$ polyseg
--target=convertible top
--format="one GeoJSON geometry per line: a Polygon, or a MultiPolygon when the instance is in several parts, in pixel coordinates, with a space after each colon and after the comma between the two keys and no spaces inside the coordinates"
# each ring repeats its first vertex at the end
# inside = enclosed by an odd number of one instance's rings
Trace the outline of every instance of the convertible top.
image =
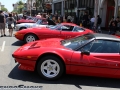
{"type": "Polygon", "coordinates": [[[115,41],[120,41],[120,38],[114,35],[103,34],[93,33],[92,35],[97,39],[112,40],[115,41]]]}

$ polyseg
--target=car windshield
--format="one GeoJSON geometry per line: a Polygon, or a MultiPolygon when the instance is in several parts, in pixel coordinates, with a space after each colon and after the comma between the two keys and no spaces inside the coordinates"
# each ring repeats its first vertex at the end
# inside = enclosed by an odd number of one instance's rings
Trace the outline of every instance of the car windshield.
{"type": "Polygon", "coordinates": [[[57,24],[57,25],[49,27],[51,30],[54,30],[58,28],[59,26],[60,28],[60,24],[57,24]]]}
{"type": "Polygon", "coordinates": [[[87,34],[82,36],[81,36],[70,39],[66,40],[62,40],[61,43],[62,45],[73,50],[74,50],[82,45],[86,43],[95,37],[91,34],[87,34]]]}
{"type": "Polygon", "coordinates": [[[41,24],[42,22],[42,20],[39,20],[35,23],[37,24],[41,24]]]}

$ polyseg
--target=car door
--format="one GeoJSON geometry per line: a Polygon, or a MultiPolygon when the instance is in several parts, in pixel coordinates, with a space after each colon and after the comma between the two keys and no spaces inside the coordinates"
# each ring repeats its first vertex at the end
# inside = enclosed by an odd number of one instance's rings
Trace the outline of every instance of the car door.
{"type": "Polygon", "coordinates": [[[119,46],[119,42],[110,41],[104,40],[96,40],[86,45],[80,49],[79,50],[79,51],[74,52],[71,62],[71,71],[74,71],[74,69],[77,71],[76,74],[90,75],[93,76],[113,77],[117,71],[119,68],[120,70],[120,61],[119,46]],[[81,54],[81,51],[90,51],[90,55],[87,55],[81,54]]]}
{"type": "Polygon", "coordinates": [[[59,30],[54,30],[47,28],[42,28],[44,29],[38,28],[38,30],[36,32],[39,37],[39,39],[43,39],[52,38],[61,38],[61,37],[60,34],[61,36],[61,31],[59,30]]]}

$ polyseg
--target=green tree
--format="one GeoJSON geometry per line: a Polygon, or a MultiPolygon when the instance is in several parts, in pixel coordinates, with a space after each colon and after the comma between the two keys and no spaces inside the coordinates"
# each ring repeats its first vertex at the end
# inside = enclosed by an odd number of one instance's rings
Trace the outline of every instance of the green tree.
{"type": "Polygon", "coordinates": [[[7,11],[6,12],[8,11],[7,8],[3,7],[1,7],[2,12],[3,11],[7,11]]]}
{"type": "Polygon", "coordinates": [[[20,1],[16,4],[18,4],[18,13],[22,13],[22,11],[24,7],[24,3],[21,1],[20,1]]]}

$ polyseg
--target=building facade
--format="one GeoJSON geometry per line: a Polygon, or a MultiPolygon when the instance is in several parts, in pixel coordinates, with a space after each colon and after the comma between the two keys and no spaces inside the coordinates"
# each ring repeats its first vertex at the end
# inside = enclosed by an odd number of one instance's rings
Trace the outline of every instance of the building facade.
{"type": "MultiPolygon", "coordinates": [[[[82,16],[86,10],[90,16],[94,16],[95,12],[95,0],[53,0],[52,5],[52,12],[53,14],[58,13],[60,15],[73,15],[71,16],[75,15],[79,18],[82,17],[82,16]]],[[[102,19],[102,23],[101,26],[104,27],[108,27],[109,22],[113,15],[116,18],[118,15],[120,18],[120,0],[98,0],[98,16],[99,14],[102,19]]]]}
{"type": "Polygon", "coordinates": [[[27,7],[26,5],[27,9],[27,14],[34,16],[36,13],[36,0],[27,0],[26,3],[27,7]]]}
{"type": "Polygon", "coordinates": [[[52,13],[52,1],[54,0],[43,0],[43,12],[48,13],[52,13]]]}
{"type": "Polygon", "coordinates": [[[120,0],[99,0],[99,4],[98,8],[99,6],[98,10],[98,14],[101,16],[102,20],[102,25],[100,26],[104,27],[108,27],[110,21],[113,16],[115,17],[115,18],[119,16],[120,18],[120,0]]]}

